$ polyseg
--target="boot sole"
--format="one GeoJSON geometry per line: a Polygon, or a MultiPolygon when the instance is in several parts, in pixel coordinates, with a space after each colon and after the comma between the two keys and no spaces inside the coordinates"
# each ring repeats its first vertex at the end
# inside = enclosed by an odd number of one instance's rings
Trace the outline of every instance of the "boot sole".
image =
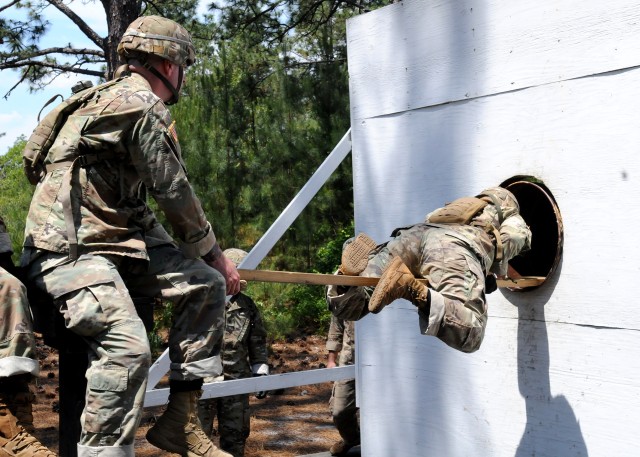
{"type": "Polygon", "coordinates": [[[351,243],[346,246],[342,254],[342,263],[340,269],[343,275],[357,276],[366,268],[368,261],[368,255],[377,245],[374,240],[364,233],[359,233],[351,243]]]}

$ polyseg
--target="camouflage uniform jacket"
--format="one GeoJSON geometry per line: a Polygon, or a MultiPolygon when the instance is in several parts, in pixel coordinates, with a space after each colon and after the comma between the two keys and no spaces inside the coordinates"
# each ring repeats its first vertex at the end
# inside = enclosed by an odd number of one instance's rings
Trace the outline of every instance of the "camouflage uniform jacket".
{"type": "Polygon", "coordinates": [[[146,202],[147,192],[154,198],[170,223],[186,257],[195,258],[207,253],[215,244],[215,235],[187,178],[174,123],[162,100],[154,95],[146,79],[135,73],[113,84],[95,90],[95,95],[69,116],[57,135],[45,160],[49,171],[36,187],[28,215],[25,232],[25,246],[61,253],[69,252],[70,228],[75,231],[79,252],[107,253],[147,259],[145,236],[168,243],[172,240],[161,227],[146,202]],[[92,163],[82,166],[79,156],[98,158],[92,163]],[[65,206],[73,213],[65,217],[65,206]]]}
{"type": "Polygon", "coordinates": [[[425,225],[438,227],[453,237],[468,245],[480,261],[485,275],[492,272],[498,275],[506,275],[509,261],[523,251],[530,249],[531,245],[531,232],[523,218],[518,213],[511,215],[500,224],[497,209],[492,205],[487,205],[479,216],[473,219],[475,224],[482,225],[491,224],[499,229],[499,233],[503,247],[503,259],[495,262],[495,243],[487,232],[478,226],[470,225],[444,225],[429,223],[430,212],[425,219],[425,225]]]}
{"type": "Polygon", "coordinates": [[[354,364],[355,354],[355,322],[343,320],[332,315],[326,345],[327,351],[341,352],[338,361],[338,366],[350,365],[354,364]]]}
{"type": "Polygon", "coordinates": [[[0,254],[12,253],[12,247],[10,238],[7,232],[6,226],[1,216],[0,217],[0,254]]]}
{"type": "Polygon", "coordinates": [[[225,379],[233,379],[249,377],[252,375],[252,365],[259,364],[267,364],[268,359],[266,341],[266,332],[261,315],[254,301],[247,295],[240,293],[233,297],[226,305],[225,316],[226,321],[222,351],[223,369],[225,379]]]}

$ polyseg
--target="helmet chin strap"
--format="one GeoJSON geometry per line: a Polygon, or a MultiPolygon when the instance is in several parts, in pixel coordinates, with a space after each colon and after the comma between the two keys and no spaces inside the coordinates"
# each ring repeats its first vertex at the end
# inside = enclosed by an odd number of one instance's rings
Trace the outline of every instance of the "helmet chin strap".
{"type": "Polygon", "coordinates": [[[143,66],[158,78],[172,93],[172,97],[167,101],[165,101],[165,105],[172,105],[178,102],[180,95],[178,89],[181,87],[184,74],[183,66],[179,66],[179,75],[177,87],[174,87],[166,77],[159,71],[154,67],[145,62],[143,66]]]}

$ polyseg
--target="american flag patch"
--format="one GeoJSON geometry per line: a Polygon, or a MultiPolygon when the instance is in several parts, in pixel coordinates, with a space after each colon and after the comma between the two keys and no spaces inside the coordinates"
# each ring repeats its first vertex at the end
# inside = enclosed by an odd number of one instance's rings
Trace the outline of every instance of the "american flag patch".
{"type": "Polygon", "coordinates": [[[176,124],[175,120],[174,120],[167,129],[167,130],[169,134],[173,139],[177,144],[178,142],[178,137],[175,125],[176,124]]]}

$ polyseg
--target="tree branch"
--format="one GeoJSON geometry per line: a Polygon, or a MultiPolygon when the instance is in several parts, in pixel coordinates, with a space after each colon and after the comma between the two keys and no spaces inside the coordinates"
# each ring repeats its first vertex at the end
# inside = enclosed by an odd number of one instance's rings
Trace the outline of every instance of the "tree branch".
{"type": "MultiPolygon", "coordinates": [[[[37,51],[18,56],[12,60],[8,59],[1,63],[0,64],[12,64],[21,60],[44,56],[51,54],[80,55],[89,55],[104,58],[104,52],[101,50],[96,50],[84,48],[85,49],[78,49],[66,47],[53,47],[55,48],[50,48],[38,50],[37,51]]],[[[11,56],[11,54],[0,53],[0,58],[7,58],[11,56]]]]}
{"type": "Polygon", "coordinates": [[[60,0],[46,0],[53,5],[64,14],[73,22],[77,25],[84,34],[99,47],[103,49],[105,46],[103,38],[96,34],[94,30],[90,27],[74,12],[69,8],[60,0]]]}
{"type": "Polygon", "coordinates": [[[15,0],[4,6],[0,7],[0,12],[4,11],[4,10],[9,8],[14,5],[18,3],[21,0],[15,0]]]}
{"type": "MultiPolygon", "coordinates": [[[[4,69],[19,68],[27,65],[30,67],[38,67],[49,68],[64,72],[69,72],[91,76],[100,77],[104,77],[104,73],[103,71],[78,68],[73,65],[60,64],[34,60],[30,60],[26,61],[22,61],[11,64],[0,64],[0,69],[4,69]]],[[[101,61],[94,61],[90,63],[97,63],[101,61]]],[[[24,80],[23,78],[18,84],[24,80]]]]}

